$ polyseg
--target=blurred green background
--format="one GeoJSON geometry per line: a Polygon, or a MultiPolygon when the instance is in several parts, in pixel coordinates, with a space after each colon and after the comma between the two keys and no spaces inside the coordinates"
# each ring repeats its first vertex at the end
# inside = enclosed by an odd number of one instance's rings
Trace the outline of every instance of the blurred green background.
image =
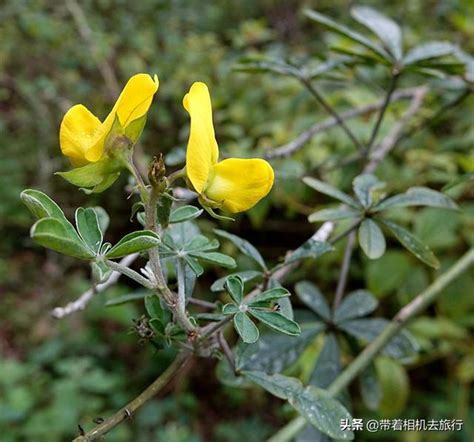
{"type": "MultiPolygon", "coordinates": [[[[89,268],[73,260],[33,245],[27,233],[32,221],[18,197],[23,188],[34,187],[54,196],[70,217],[78,205],[102,205],[112,217],[110,241],[131,230],[126,176],[105,193],[88,197],[52,174],[69,167],[58,148],[58,128],[63,114],[72,104],[82,103],[104,118],[128,77],[137,72],[158,73],[161,83],[139,148],[146,159],[165,151],[170,169],[183,163],[189,119],[180,102],[194,80],[208,83],[213,100],[216,132],[222,153],[234,156],[259,155],[290,140],[326,115],[294,80],[283,77],[241,74],[233,69],[243,56],[268,53],[305,62],[325,58],[333,36],[303,17],[301,9],[308,6],[348,24],[350,0],[298,1],[233,1],[87,0],[83,1],[3,0],[0,5],[0,252],[0,441],[59,441],[72,439],[79,423],[90,428],[93,419],[116,410],[144,388],[169,361],[168,354],[138,343],[139,337],[131,331],[132,321],[143,313],[141,303],[105,308],[104,301],[136,289],[125,281],[96,298],[87,310],[57,321],[48,314],[53,307],[68,303],[89,287],[89,268]]],[[[422,356],[412,366],[388,365],[383,406],[378,412],[368,412],[358,400],[358,390],[354,387],[354,417],[463,418],[470,431],[459,435],[436,433],[431,440],[472,440],[474,416],[472,382],[474,378],[474,277],[471,272],[456,280],[426,316],[411,326],[423,347],[422,356]]],[[[221,386],[214,376],[215,361],[197,359],[183,378],[175,379],[164,396],[149,403],[133,420],[114,429],[107,441],[262,441],[290,418],[291,410],[259,390],[242,390],[221,386]]],[[[270,197],[226,228],[252,241],[274,263],[289,249],[295,248],[314,232],[315,226],[307,223],[307,215],[328,201],[303,186],[299,177],[314,173],[348,190],[356,170],[354,165],[330,169],[323,166],[346,157],[352,148],[343,133],[336,129],[316,136],[298,155],[273,162],[277,179],[270,197]]],[[[396,192],[414,185],[425,185],[438,189],[458,175],[473,170],[474,104],[472,96],[430,128],[403,142],[398,151],[380,167],[378,175],[396,192]]],[[[394,2],[365,1],[403,24],[407,45],[430,39],[455,41],[468,52],[474,52],[474,3],[469,0],[398,0],[394,2]]],[[[367,287],[383,301],[379,313],[389,317],[437,276],[394,243],[381,260],[368,261],[357,250],[350,281],[351,288],[367,287]]],[[[435,251],[445,269],[473,242],[473,191],[466,186],[457,186],[450,194],[460,202],[463,211],[448,214],[440,209],[405,210],[398,215],[435,251]]],[[[322,85],[333,105],[347,109],[379,99],[385,86],[383,75],[364,73],[342,84],[322,85]]],[[[305,277],[315,280],[328,296],[333,294],[343,247],[334,253],[304,265],[288,283],[305,277]]],[[[454,94],[446,88],[431,97],[421,115],[428,117],[454,94]]],[[[209,297],[208,286],[223,273],[211,268],[198,285],[202,297],[209,297]]],[[[350,121],[359,137],[369,138],[372,117],[350,121]]],[[[316,349],[304,357],[294,371],[305,373],[313,363],[316,349]]],[[[423,434],[399,433],[396,440],[423,441],[423,434]]],[[[428,80],[414,76],[401,86],[415,86],[428,80]]],[[[383,132],[400,116],[396,111],[389,113],[383,132]]],[[[377,436],[363,433],[359,440],[376,440],[377,436]]],[[[200,226],[207,232],[214,225],[209,220],[200,226]]]]}

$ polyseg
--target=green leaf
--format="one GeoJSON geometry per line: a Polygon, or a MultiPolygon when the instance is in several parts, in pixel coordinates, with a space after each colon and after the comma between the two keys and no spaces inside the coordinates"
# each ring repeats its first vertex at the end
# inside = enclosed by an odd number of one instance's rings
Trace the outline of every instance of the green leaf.
{"type": "Polygon", "coordinates": [[[299,325],[297,323],[278,312],[274,311],[262,310],[263,309],[249,307],[248,312],[254,317],[269,327],[279,332],[293,336],[297,336],[301,334],[301,330],[299,325]]]}
{"type": "MultiPolygon", "coordinates": [[[[337,325],[342,329],[353,336],[364,341],[370,342],[380,335],[391,321],[381,318],[371,318],[369,319],[356,319],[343,322],[337,325]]],[[[403,330],[390,340],[383,349],[383,353],[388,356],[407,362],[411,361],[418,351],[418,346],[411,334],[403,330]]]]}
{"type": "Polygon", "coordinates": [[[380,220],[384,226],[388,228],[400,242],[401,244],[415,256],[426,264],[436,269],[439,268],[439,262],[431,250],[416,237],[408,231],[399,225],[391,221],[385,220],[380,220]]]}
{"type": "Polygon", "coordinates": [[[233,319],[235,328],[237,332],[241,338],[243,342],[251,344],[257,341],[259,336],[259,333],[258,329],[251,319],[243,312],[238,312],[233,319]]]}
{"type": "Polygon", "coordinates": [[[267,303],[281,298],[290,296],[288,290],[282,287],[276,287],[261,293],[255,296],[248,304],[250,306],[254,305],[258,303],[267,303]]]}
{"type": "Polygon", "coordinates": [[[215,292],[219,291],[223,291],[226,279],[230,276],[239,276],[244,283],[252,280],[262,275],[260,271],[249,270],[247,271],[235,272],[230,275],[220,278],[214,282],[211,286],[211,291],[215,292]]]}
{"type": "Polygon", "coordinates": [[[305,184],[319,192],[329,196],[338,200],[356,209],[360,209],[361,205],[355,200],[350,196],[334,187],[333,186],[311,177],[304,177],[303,180],[305,184]]]}
{"type": "Polygon", "coordinates": [[[362,249],[367,256],[371,259],[377,259],[381,257],[384,253],[386,248],[386,243],[385,238],[382,231],[376,222],[370,219],[364,219],[360,225],[358,231],[358,237],[359,243],[362,249]]]}
{"type": "Polygon", "coordinates": [[[313,425],[322,432],[337,439],[346,440],[351,440],[355,437],[351,431],[342,431],[340,427],[341,420],[347,420],[350,422],[352,418],[345,408],[336,400],[330,397],[324,390],[311,386],[304,388],[299,379],[278,374],[269,375],[260,371],[243,371],[242,374],[247,378],[278,398],[287,399],[292,406],[305,418],[313,425]]]}
{"type": "Polygon", "coordinates": [[[353,186],[354,192],[362,206],[366,208],[371,207],[374,201],[373,197],[375,192],[379,190],[385,186],[385,183],[380,181],[377,177],[371,174],[363,174],[356,177],[353,181],[353,186]]]}
{"type": "Polygon", "coordinates": [[[269,374],[279,373],[298,360],[305,349],[311,344],[314,339],[324,328],[324,324],[320,323],[318,325],[302,331],[301,335],[295,337],[273,333],[269,333],[261,335],[257,343],[253,345],[240,344],[236,353],[236,367],[238,371],[248,370],[263,371],[269,374]]]}
{"type": "Polygon", "coordinates": [[[80,238],[71,225],[69,230],[65,225],[64,222],[55,218],[41,218],[31,227],[30,235],[34,241],[45,247],[70,256],[82,259],[92,259],[94,255],[85,245],[80,238]]]}
{"type": "Polygon", "coordinates": [[[350,208],[327,208],[329,209],[324,209],[317,211],[313,213],[308,216],[308,222],[321,222],[338,220],[350,218],[355,218],[361,215],[360,213],[350,208]]]}
{"type": "Polygon", "coordinates": [[[310,258],[314,259],[330,251],[334,250],[333,246],[326,242],[315,240],[312,238],[310,238],[292,253],[285,259],[285,264],[289,264],[303,259],[310,258]]]}
{"type": "Polygon", "coordinates": [[[325,338],[323,347],[319,355],[314,369],[311,375],[310,384],[325,389],[335,380],[341,370],[341,361],[340,352],[336,336],[332,333],[328,333],[325,338]]]}
{"type": "Polygon", "coordinates": [[[204,273],[204,270],[197,260],[189,256],[185,256],[184,259],[186,263],[191,269],[195,274],[198,277],[204,273]]]}
{"type": "Polygon", "coordinates": [[[350,29],[345,26],[334,21],[330,18],[324,15],[320,14],[313,10],[305,9],[304,13],[308,18],[347,38],[363,46],[372,51],[384,59],[384,60],[391,61],[392,57],[380,46],[376,44],[361,34],[350,29]]]}
{"type": "Polygon", "coordinates": [[[215,252],[190,252],[190,255],[195,258],[214,264],[227,268],[235,268],[237,264],[233,258],[227,255],[221,253],[215,252]]]}
{"type": "Polygon", "coordinates": [[[375,369],[374,364],[370,364],[361,374],[359,378],[360,390],[362,398],[364,403],[368,409],[373,411],[377,410],[380,404],[382,397],[382,392],[380,384],[377,377],[375,369]]]}
{"type": "Polygon", "coordinates": [[[75,215],[76,224],[78,232],[85,244],[97,255],[99,252],[103,241],[103,237],[96,211],[91,208],[85,209],[81,207],[76,210],[75,215]]]}
{"type": "Polygon", "coordinates": [[[102,235],[105,235],[105,233],[108,227],[110,222],[110,218],[107,213],[102,207],[98,206],[97,206],[93,208],[95,210],[97,217],[99,225],[99,227],[102,233],[102,235]]]}
{"type": "Polygon", "coordinates": [[[260,371],[243,371],[242,374],[247,378],[278,398],[287,400],[288,399],[302,393],[303,385],[299,379],[278,374],[269,375],[260,371]]]}
{"type": "Polygon", "coordinates": [[[351,8],[351,14],[355,20],[368,28],[378,36],[383,43],[385,48],[391,53],[396,60],[400,60],[402,57],[402,36],[400,28],[397,23],[372,8],[365,6],[359,6],[351,8]]]}
{"type": "Polygon", "coordinates": [[[266,265],[261,255],[258,251],[250,242],[235,235],[219,229],[214,229],[216,234],[229,240],[243,253],[253,259],[263,270],[267,269],[266,265]]]}
{"type": "Polygon", "coordinates": [[[340,404],[340,402],[331,397],[326,391],[310,385],[305,388],[301,393],[289,398],[289,403],[310,423],[323,433],[328,435],[333,438],[340,440],[354,440],[354,432],[341,429],[341,421],[346,419],[350,422],[352,418],[346,408],[340,404]]]}
{"type": "Polygon", "coordinates": [[[23,202],[34,216],[35,216],[39,219],[48,217],[61,219],[65,218],[64,214],[60,207],[48,196],[44,193],[40,191],[32,189],[27,189],[21,193],[20,197],[23,202]]]}
{"type": "Polygon", "coordinates": [[[406,408],[406,403],[410,392],[409,379],[404,367],[398,362],[388,358],[380,357],[375,360],[376,375],[377,374],[382,394],[382,398],[378,410],[381,415],[388,417],[398,417],[406,408]]]}
{"type": "Polygon", "coordinates": [[[140,292],[128,293],[124,295],[118,296],[117,296],[107,301],[105,304],[106,307],[117,306],[143,299],[149,296],[149,292],[145,291],[138,291],[140,292]]]}
{"type": "Polygon", "coordinates": [[[182,222],[195,219],[201,215],[204,209],[198,209],[197,207],[189,205],[184,206],[180,207],[171,212],[169,219],[170,224],[182,222]]]}
{"type": "Polygon", "coordinates": [[[124,236],[120,241],[107,252],[106,258],[111,259],[119,258],[130,254],[147,250],[154,247],[158,246],[159,242],[159,236],[155,232],[148,230],[133,232],[124,236]]]}
{"type": "Polygon", "coordinates": [[[451,55],[454,51],[453,45],[451,43],[443,41],[431,41],[433,42],[424,43],[413,48],[409,50],[403,59],[403,65],[412,65],[430,59],[442,57],[449,55],[451,55]]]}
{"type": "Polygon", "coordinates": [[[237,305],[230,303],[226,304],[225,304],[222,309],[222,314],[225,315],[233,315],[239,312],[239,308],[237,305]]]}
{"type": "Polygon", "coordinates": [[[450,209],[456,209],[458,208],[455,202],[448,196],[442,193],[428,188],[420,187],[412,187],[402,194],[399,194],[388,198],[382,201],[373,208],[372,211],[377,212],[396,207],[421,206],[426,206],[450,209]]]}
{"type": "Polygon", "coordinates": [[[239,276],[228,276],[224,286],[236,304],[240,305],[242,301],[244,288],[243,282],[239,276]]]}
{"type": "Polygon", "coordinates": [[[147,294],[149,295],[145,297],[145,308],[150,318],[157,318],[161,320],[163,319],[164,312],[160,299],[157,295],[147,294]]]}
{"type": "Polygon", "coordinates": [[[378,300],[369,292],[365,290],[357,290],[347,295],[335,311],[334,320],[337,324],[347,320],[365,316],[374,311],[378,305],[378,300]]]}
{"type": "Polygon", "coordinates": [[[329,321],[331,318],[331,312],[326,300],[324,296],[318,287],[312,283],[308,281],[299,281],[295,286],[295,291],[300,300],[309,308],[315,313],[322,318],[329,321]]]}

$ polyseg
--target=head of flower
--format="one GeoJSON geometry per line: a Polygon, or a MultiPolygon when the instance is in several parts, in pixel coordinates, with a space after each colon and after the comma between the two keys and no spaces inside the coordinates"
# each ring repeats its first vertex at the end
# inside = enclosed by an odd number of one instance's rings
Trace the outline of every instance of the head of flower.
{"type": "Polygon", "coordinates": [[[269,193],[272,187],[274,179],[274,172],[269,163],[261,159],[245,159],[231,158],[218,162],[219,152],[214,132],[211,101],[209,91],[206,85],[201,82],[195,82],[183,99],[183,105],[190,115],[191,124],[186,156],[186,174],[194,189],[199,195],[199,200],[204,207],[211,209],[218,208],[233,213],[245,211],[251,208],[269,193]]]}
{"type": "Polygon", "coordinates": [[[122,168],[128,167],[127,163],[131,159],[132,149],[142,131],[146,120],[146,116],[154,96],[158,89],[159,83],[157,76],[152,77],[147,74],[140,73],[131,77],[124,88],[108,116],[102,122],[84,106],[80,104],[71,107],[64,116],[60,127],[59,140],[62,153],[69,158],[75,169],[67,172],[57,173],[73,184],[82,187],[93,187],[95,191],[102,191],[113,183],[117,178],[122,168]]]}

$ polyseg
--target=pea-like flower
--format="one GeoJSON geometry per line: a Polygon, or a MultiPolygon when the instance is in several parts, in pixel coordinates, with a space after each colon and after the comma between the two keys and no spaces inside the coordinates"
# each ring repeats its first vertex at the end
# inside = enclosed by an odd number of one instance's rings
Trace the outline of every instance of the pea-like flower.
{"type": "Polygon", "coordinates": [[[269,163],[262,159],[247,159],[231,158],[218,162],[219,151],[215,136],[212,118],[212,110],[210,94],[206,84],[199,82],[195,82],[183,99],[183,105],[190,115],[191,125],[186,157],[186,174],[194,189],[200,195],[199,199],[202,205],[208,208],[220,208],[232,213],[242,212],[251,208],[270,192],[274,179],[274,172],[269,163]]]}
{"type": "Polygon", "coordinates": [[[154,94],[158,91],[159,83],[157,76],[152,77],[147,74],[139,73],[130,78],[111,111],[104,121],[102,122],[84,106],[80,104],[71,107],[64,116],[60,128],[59,140],[62,153],[69,158],[75,167],[99,161],[107,155],[106,148],[106,140],[114,125],[118,121],[119,127],[131,142],[135,142],[140,134],[144,124],[144,120],[151,104],[154,94]]]}

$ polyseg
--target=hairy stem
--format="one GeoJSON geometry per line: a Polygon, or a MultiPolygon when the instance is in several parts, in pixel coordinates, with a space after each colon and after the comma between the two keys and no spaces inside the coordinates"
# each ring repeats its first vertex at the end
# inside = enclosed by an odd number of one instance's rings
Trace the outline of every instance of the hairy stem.
{"type": "MultiPolygon", "coordinates": [[[[438,278],[429,286],[398,312],[390,323],[379,336],[368,345],[346,368],[334,381],[327,390],[330,395],[336,396],[345,388],[367,367],[394,336],[402,330],[413,317],[424,310],[436,300],[444,288],[465,271],[474,263],[474,249],[471,248],[451,267],[438,278]]],[[[289,441],[293,438],[307,425],[307,421],[303,417],[299,416],[291,421],[267,441],[269,442],[284,442],[289,441]]]]}
{"type": "Polygon", "coordinates": [[[73,442],[86,442],[96,440],[108,432],[116,426],[127,419],[131,418],[136,411],[148,401],[154,397],[170,380],[172,378],[176,376],[178,372],[182,370],[190,359],[191,355],[182,353],[178,355],[169,367],[145,390],[128,404],[113,415],[97,426],[83,435],[75,438],[73,442]]]}

